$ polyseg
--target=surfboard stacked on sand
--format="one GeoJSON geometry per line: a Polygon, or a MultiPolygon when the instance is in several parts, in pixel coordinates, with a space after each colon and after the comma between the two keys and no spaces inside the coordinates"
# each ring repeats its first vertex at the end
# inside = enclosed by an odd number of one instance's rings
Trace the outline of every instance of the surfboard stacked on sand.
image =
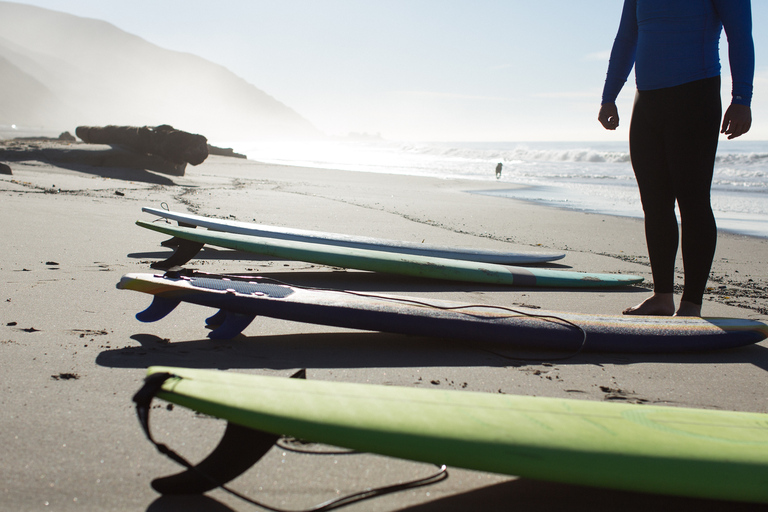
{"type": "Polygon", "coordinates": [[[206,219],[199,216],[152,210],[155,215],[162,214],[180,223],[179,228],[164,224],[137,221],[139,226],[173,236],[177,248],[175,253],[164,262],[155,264],[155,268],[166,269],[186,263],[206,244],[253,253],[326,265],[416,277],[489,284],[534,287],[611,287],[642,282],[642,277],[631,275],[588,273],[521,267],[521,263],[539,263],[563,258],[563,253],[507,253],[499,251],[464,249],[454,249],[319,232],[287,229],[237,222],[206,219]],[[208,229],[195,229],[196,225],[208,229]]]}
{"type": "MultiPolygon", "coordinates": [[[[729,348],[758,342],[768,336],[768,327],[759,322],[741,319],[644,317],[617,315],[586,315],[519,308],[514,311],[496,306],[474,307],[464,304],[448,304],[422,299],[312,290],[271,283],[262,280],[223,279],[213,276],[176,274],[163,276],[132,274],[125,276],[118,286],[155,295],[152,306],[136,316],[142,321],[156,321],[167,315],[181,302],[190,302],[216,308],[221,311],[207,320],[213,338],[229,338],[240,334],[257,315],[352,328],[506,343],[513,347],[565,350],[589,350],[632,352],[667,352],[729,348]]],[[[611,287],[635,284],[642,281],[641,277],[631,275],[588,273],[523,267],[510,264],[556,260],[565,256],[560,253],[519,253],[430,246],[379,239],[223,220],[145,207],[144,212],[179,224],[136,222],[139,226],[173,236],[176,254],[170,258],[175,264],[187,262],[206,244],[278,257],[356,269],[448,280],[530,287],[611,287]]]]}

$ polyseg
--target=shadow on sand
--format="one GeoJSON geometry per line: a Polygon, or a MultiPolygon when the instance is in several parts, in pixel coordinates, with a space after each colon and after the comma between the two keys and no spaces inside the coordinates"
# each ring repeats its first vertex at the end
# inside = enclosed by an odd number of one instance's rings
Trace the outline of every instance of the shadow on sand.
{"type": "MultiPolygon", "coordinates": [[[[520,511],[531,512],[612,512],[618,510],[625,512],[722,512],[768,512],[768,505],[749,503],[667,496],[522,479],[515,479],[417,505],[391,510],[399,512],[464,512],[469,511],[498,512],[520,511]]],[[[202,512],[233,512],[240,509],[233,509],[208,495],[193,496],[162,496],[149,505],[146,512],[174,512],[180,510],[194,510],[202,512]]]]}
{"type": "Polygon", "coordinates": [[[505,349],[494,343],[475,343],[464,341],[363,331],[286,334],[248,337],[241,335],[231,340],[222,341],[206,339],[170,342],[151,334],[139,333],[130,337],[140,345],[107,350],[98,355],[96,361],[100,366],[118,368],[144,368],[157,365],[209,369],[261,369],[284,370],[297,368],[320,369],[348,368],[473,367],[515,367],[555,362],[558,366],[608,364],[627,365],[639,363],[692,364],[738,364],[749,363],[768,372],[768,349],[759,345],[752,345],[733,349],[700,353],[658,354],[568,353],[505,349]]]}
{"type": "Polygon", "coordinates": [[[37,149],[26,148],[22,150],[0,149],[0,157],[10,161],[38,161],[66,169],[101,177],[126,181],[135,181],[157,185],[177,185],[169,176],[184,176],[186,164],[178,165],[156,156],[138,154],[117,146],[99,146],[69,147],[48,147],[37,149]]]}

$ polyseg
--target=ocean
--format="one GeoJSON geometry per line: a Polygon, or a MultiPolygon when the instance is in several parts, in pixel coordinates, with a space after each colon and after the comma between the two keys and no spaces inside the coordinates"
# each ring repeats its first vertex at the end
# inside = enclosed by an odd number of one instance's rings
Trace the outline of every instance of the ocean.
{"type": "MultiPolygon", "coordinates": [[[[480,192],[569,209],[603,214],[642,218],[643,214],[631,166],[627,142],[467,142],[463,143],[443,142],[406,143],[377,140],[360,141],[330,141],[234,143],[232,147],[256,161],[352,171],[427,176],[445,179],[468,179],[477,181],[480,192]],[[510,189],[482,191],[482,182],[510,183],[510,189]],[[501,177],[497,179],[495,170],[498,163],[502,163],[501,177]]],[[[722,141],[719,147],[712,189],[712,202],[719,228],[730,232],[768,238],[768,141],[722,141]]]]}

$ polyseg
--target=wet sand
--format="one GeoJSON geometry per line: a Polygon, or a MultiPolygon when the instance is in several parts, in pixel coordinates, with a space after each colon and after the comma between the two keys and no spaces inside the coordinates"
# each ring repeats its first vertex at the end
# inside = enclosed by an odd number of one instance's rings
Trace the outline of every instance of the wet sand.
{"type": "MultiPolygon", "coordinates": [[[[309,379],[329,380],[733,410],[767,412],[768,343],[728,351],[678,355],[581,354],[559,361],[515,359],[532,354],[511,352],[503,357],[460,342],[357,331],[259,318],[238,338],[220,343],[207,340],[203,320],[211,311],[185,303],[164,320],[142,325],[133,316],[152,300],[148,295],[115,289],[116,282],[127,272],[150,272],[149,264],[171,254],[158,244],[167,237],[136,227],[135,219],[154,220],[140,209],[148,206],[275,225],[438,244],[516,250],[564,251],[568,256],[547,268],[639,274],[646,278],[644,285],[606,290],[520,289],[423,280],[355,271],[206,248],[188,266],[214,273],[259,273],[295,284],[403,294],[508,306],[518,305],[587,313],[617,313],[651,293],[642,224],[639,220],[566,211],[471,192],[509,184],[323,170],[261,164],[256,154],[247,160],[214,156],[178,177],[150,171],[35,159],[6,160],[13,175],[0,175],[3,257],[1,261],[0,352],[3,363],[0,426],[0,509],[5,510],[189,510],[249,510],[253,508],[218,490],[198,498],[162,498],[149,487],[151,479],[178,471],[176,465],[155,451],[141,432],[131,401],[149,365],[173,365],[284,376],[306,367],[309,379]]],[[[345,510],[406,511],[487,510],[684,510],[768,510],[764,507],[599,490],[454,469],[446,482],[353,505],[345,510]]],[[[432,466],[370,455],[306,455],[275,449],[231,486],[272,506],[301,510],[341,494],[430,474],[432,466]]],[[[743,317],[768,322],[768,240],[721,233],[704,308],[705,316],[743,317]]],[[[191,459],[202,458],[217,442],[224,423],[177,408],[161,407],[153,410],[154,435],[191,459]]]]}

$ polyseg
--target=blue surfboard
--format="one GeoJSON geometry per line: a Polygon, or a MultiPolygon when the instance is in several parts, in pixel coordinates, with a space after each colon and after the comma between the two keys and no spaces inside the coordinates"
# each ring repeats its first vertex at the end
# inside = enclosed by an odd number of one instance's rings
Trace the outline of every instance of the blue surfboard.
{"type": "Polygon", "coordinates": [[[545,349],[571,351],[640,352],[684,352],[732,348],[756,343],[768,337],[768,325],[752,320],[724,318],[654,317],[576,314],[518,307],[480,306],[440,300],[356,292],[307,289],[280,284],[261,278],[221,278],[204,275],[185,276],[176,273],[166,275],[146,274],[127,274],[118,282],[117,288],[138,291],[153,295],[152,305],[135,316],[142,322],[153,322],[162,319],[183,302],[207,306],[218,310],[206,321],[212,330],[209,336],[215,339],[229,339],[241,333],[258,315],[313,324],[414,335],[497,343],[509,348],[545,349]]]}

